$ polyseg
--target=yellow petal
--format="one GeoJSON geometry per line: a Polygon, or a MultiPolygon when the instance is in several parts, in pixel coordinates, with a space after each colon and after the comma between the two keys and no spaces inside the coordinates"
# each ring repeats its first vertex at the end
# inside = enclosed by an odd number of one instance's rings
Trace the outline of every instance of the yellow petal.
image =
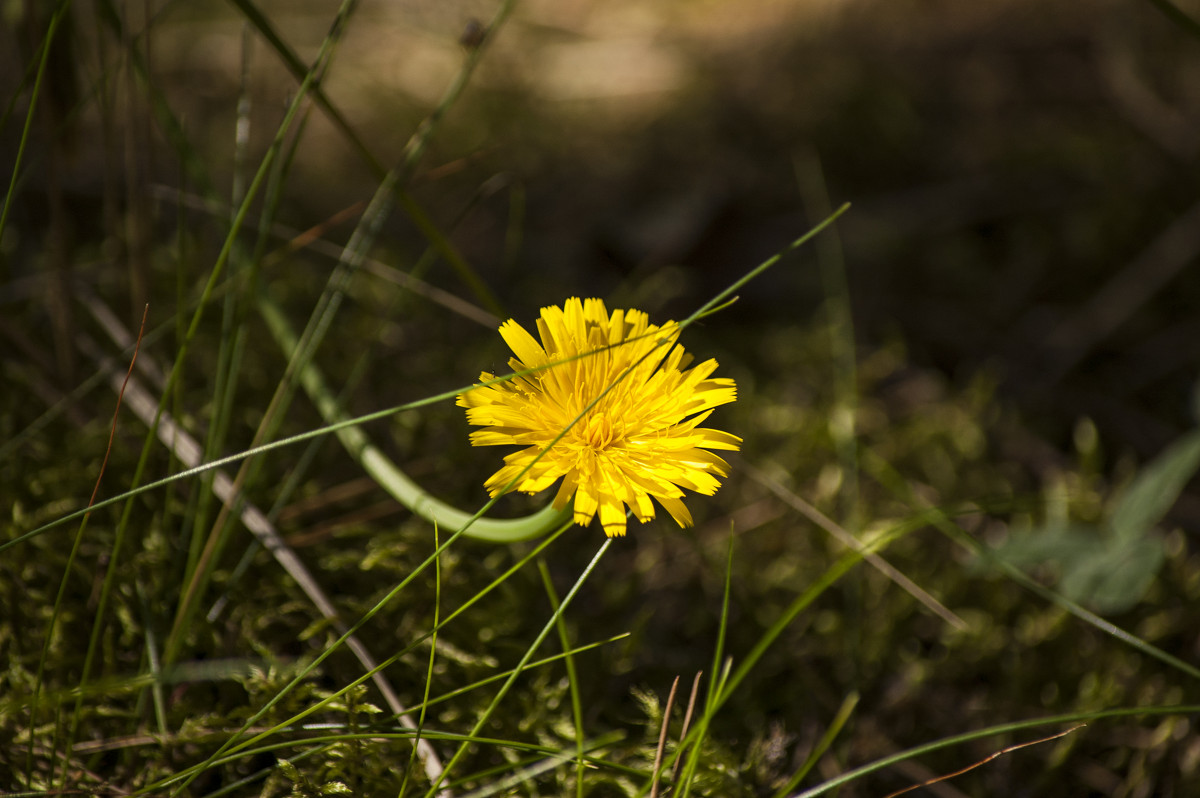
{"type": "Polygon", "coordinates": [[[623,503],[614,497],[602,495],[599,510],[602,527],[607,537],[620,537],[626,534],[626,515],[623,503]]]}
{"type": "Polygon", "coordinates": [[[524,368],[515,370],[522,370],[539,366],[546,362],[546,353],[533,337],[519,324],[511,319],[500,326],[499,331],[502,337],[523,364],[524,368]]]}
{"type": "MultiPolygon", "coordinates": [[[[540,343],[513,319],[505,322],[499,330],[515,356],[507,362],[514,371],[539,370],[489,386],[477,386],[457,396],[456,403],[466,409],[473,446],[508,445],[522,448],[504,457],[505,465],[484,483],[493,496],[507,488],[535,494],[561,480],[552,504],[562,510],[572,501],[574,522],[587,525],[597,514],[608,536],[625,535],[628,513],[644,523],[655,517],[657,500],[681,526],[691,526],[692,518],[682,500],[685,490],[712,495],[729,472],[729,463],[710,450],[738,450],[742,439],[728,433],[702,426],[716,407],[736,400],[736,385],[732,379],[712,377],[718,365],[712,358],[692,367],[693,359],[678,342],[680,327],[674,321],[652,326],[646,313],[634,309],[609,311],[602,300],[570,298],[561,305],[542,308],[535,324],[540,343]]],[[[481,383],[495,380],[489,372],[481,373],[481,383]]]]}
{"type": "Polygon", "coordinates": [[[675,498],[657,497],[659,502],[682,528],[690,528],[693,524],[693,519],[683,502],[675,498]]]}

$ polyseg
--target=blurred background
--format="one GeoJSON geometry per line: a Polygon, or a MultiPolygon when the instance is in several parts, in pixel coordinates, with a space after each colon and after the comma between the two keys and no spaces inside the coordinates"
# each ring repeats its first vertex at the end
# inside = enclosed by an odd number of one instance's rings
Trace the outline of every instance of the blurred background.
{"type": "MultiPolygon", "coordinates": [[[[322,361],[335,381],[345,378],[353,352],[370,349],[374,365],[349,404],[362,413],[463,385],[508,359],[493,327],[509,315],[530,326],[539,308],[578,294],[648,311],[656,322],[683,316],[846,202],[853,204],[831,234],[787,257],[742,291],[737,305],[689,330],[684,344],[738,380],[741,400],[718,424],[746,438],[742,462],[784,481],[853,529],[897,514],[881,489],[851,500],[831,414],[856,393],[859,432],[936,503],[1039,496],[1050,485],[1071,488],[1071,512],[1097,519],[1108,491],[1196,424],[1200,329],[1200,41],[1153,0],[889,0],[523,0],[493,36],[491,0],[362,0],[320,85],[363,146],[311,101],[302,112],[264,280],[302,320],[335,261],[318,246],[288,244],[309,230],[330,246],[345,243],[371,194],[477,46],[487,50],[464,95],[444,117],[408,189],[483,282],[484,293],[443,260],[420,261],[428,240],[403,210],[390,215],[372,256],[472,305],[399,300],[383,269],[358,283],[322,361]]],[[[167,322],[197,291],[217,255],[230,212],[203,197],[238,195],[270,144],[299,82],[238,4],[197,1],[123,6],[115,26],[110,5],[77,2],[61,23],[0,248],[0,315],[7,318],[5,437],[28,427],[47,405],[20,398],[69,390],[90,370],[71,343],[82,313],[71,301],[81,288],[101,296],[134,328],[148,300],[151,325],[167,322]]],[[[1180,699],[1172,680],[1133,655],[1097,656],[1117,645],[1091,630],[1064,632],[1062,618],[1010,585],[982,577],[934,534],[906,539],[897,556],[911,576],[971,622],[964,633],[858,582],[789,634],[722,733],[764,785],[775,784],[853,684],[872,706],[844,760],[853,763],[972,726],[1064,708],[1180,699]]],[[[740,534],[731,650],[744,650],[838,547],[812,532],[742,468],[710,506],[694,498],[697,534],[633,529],[601,594],[583,602],[581,622],[634,631],[633,641],[595,665],[596,711],[614,723],[630,723],[629,691],[706,667],[731,518],[740,534]]],[[[1182,794],[1199,779],[1200,747],[1186,729],[1115,731],[1075,759],[1065,743],[1037,786],[1000,764],[976,785],[995,794],[1182,794]]],[[[478,506],[499,454],[469,450],[461,411],[446,404],[395,420],[380,436],[413,474],[464,506],[478,506]]],[[[1200,656],[1195,610],[1200,493],[1193,484],[1169,514],[1168,570],[1128,624],[1186,660],[1200,656]]],[[[0,135],[4,163],[15,164],[34,66],[51,10],[20,1],[5,5],[0,87],[9,102],[0,135]]],[[[365,487],[354,501],[380,509],[372,517],[330,501],[290,515],[295,546],[333,546],[343,566],[405,514],[365,487]]],[[[303,64],[314,60],[337,8],[330,2],[280,0],[254,5],[303,64]]],[[[270,347],[248,353],[247,387],[229,446],[245,445],[282,364],[270,347]]],[[[7,479],[29,504],[53,498],[25,481],[60,453],[65,432],[5,465],[7,479]]],[[[201,388],[220,330],[204,327],[189,384],[201,388]]],[[[377,597],[356,575],[338,576],[350,613],[377,597]]],[[[352,463],[331,459],[313,491],[357,480],[352,463]]],[[[984,515],[969,530],[1001,541],[1010,521],[984,515]]],[[[564,581],[590,557],[591,543],[555,565],[564,581]]],[[[99,441],[111,401],[82,407],[99,441]]],[[[312,409],[297,407],[293,432],[320,424],[312,409]]],[[[1200,19],[1200,1],[1178,0],[1176,7],[1200,19]]],[[[497,567],[494,553],[463,569],[497,567]]],[[[535,505],[514,497],[511,513],[535,505]]]]}
{"type": "MultiPolygon", "coordinates": [[[[456,220],[448,234],[512,314],[526,319],[567,294],[597,294],[677,317],[794,237],[833,204],[854,203],[838,228],[859,342],[902,340],[915,361],[960,380],[983,368],[1059,442],[1079,417],[1090,416],[1114,443],[1148,457],[1187,424],[1200,342],[1195,261],[1200,229],[1195,172],[1200,141],[1200,46],[1150,2],[1052,3],[1008,0],[971,3],[775,0],[754,3],[533,0],[519,3],[463,98],[444,121],[412,187],[436,220],[456,220]]],[[[126,98],[131,81],[116,64],[94,71],[114,46],[97,11],[86,5],[70,13],[47,80],[48,100],[31,142],[30,160],[4,252],[9,280],[22,278],[32,259],[15,255],[52,239],[67,252],[114,230],[121,202],[107,199],[127,177],[162,216],[188,172],[142,96],[100,114],[94,93],[126,98]]],[[[223,193],[231,180],[239,87],[246,85],[248,154],[254,164],[273,135],[297,83],[274,51],[251,33],[234,4],[197,2],[127,10],[126,36],[138,36],[155,84],[223,193]]],[[[466,40],[483,34],[493,3],[396,1],[360,3],[323,86],[378,162],[390,166],[457,72],[466,40]]],[[[326,114],[308,113],[285,197],[285,220],[304,230],[368,198],[376,174],[326,114]]],[[[825,294],[811,250],[745,291],[736,318],[811,317],[825,294]]],[[[283,40],[307,63],[315,56],[333,13],[329,2],[265,3],[259,6],[283,40]]],[[[3,68],[6,96],[15,97],[43,11],[13,3],[3,68]]],[[[391,221],[384,244],[414,250],[423,242],[401,213],[391,221]]],[[[440,268],[429,279],[461,294],[450,269],[440,268]]],[[[9,121],[2,133],[10,154],[22,126],[9,121]]]]}

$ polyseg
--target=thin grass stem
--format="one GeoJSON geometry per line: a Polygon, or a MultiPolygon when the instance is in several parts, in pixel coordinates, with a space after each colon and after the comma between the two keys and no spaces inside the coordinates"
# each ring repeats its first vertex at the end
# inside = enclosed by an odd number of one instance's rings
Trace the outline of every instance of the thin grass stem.
{"type": "Polygon", "coordinates": [[[551,617],[529,646],[509,677],[497,692],[490,704],[481,714],[471,731],[447,763],[441,776],[433,785],[427,793],[427,798],[438,795],[441,783],[464,756],[471,741],[475,740],[494,712],[532,658],[533,654],[557,624],[559,619],[568,607],[612,543],[612,538],[606,538],[593,558],[580,575],[561,603],[552,613],[551,617]]]}

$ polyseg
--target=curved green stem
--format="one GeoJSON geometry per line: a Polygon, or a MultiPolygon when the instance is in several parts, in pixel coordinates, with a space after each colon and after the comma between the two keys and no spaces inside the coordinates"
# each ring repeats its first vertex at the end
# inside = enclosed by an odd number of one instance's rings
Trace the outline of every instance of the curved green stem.
{"type": "MultiPolygon", "coordinates": [[[[358,426],[347,426],[335,431],[338,438],[367,474],[390,494],[417,514],[442,528],[457,530],[465,528],[464,536],[497,543],[509,543],[541,537],[570,519],[572,508],[557,510],[550,506],[529,516],[515,519],[477,518],[433,497],[409,477],[372,443],[358,426]]],[[[327,424],[333,424],[344,421],[346,417],[316,366],[310,360],[301,370],[299,381],[327,424]]],[[[258,303],[261,315],[285,355],[290,358],[298,345],[296,335],[278,305],[265,294],[260,294],[258,303]]]]}

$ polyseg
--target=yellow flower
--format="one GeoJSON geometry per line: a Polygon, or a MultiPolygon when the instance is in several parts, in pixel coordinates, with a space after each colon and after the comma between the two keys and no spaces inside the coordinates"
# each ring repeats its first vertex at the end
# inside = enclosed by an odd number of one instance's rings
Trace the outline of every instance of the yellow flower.
{"type": "MultiPolygon", "coordinates": [[[[626,534],[626,504],[641,523],[655,517],[654,497],[683,528],[692,525],[691,515],[681,500],[684,488],[711,496],[729,471],[728,463],[708,449],[738,450],[740,437],[699,426],[717,406],[736,401],[736,386],[732,378],[709,378],[718,365],[713,358],[686,370],[693,358],[676,344],[680,329],[675,321],[653,326],[644,311],[615,309],[610,316],[602,300],[570,298],[563,305],[543,308],[537,324],[541,345],[516,320],[507,320],[498,330],[516,356],[507,362],[514,371],[535,371],[498,384],[476,387],[458,397],[457,404],[467,408],[468,423],[485,428],[471,433],[472,445],[516,445],[526,447],[505,457],[505,464],[484,485],[494,497],[515,481],[510,489],[536,494],[563,477],[553,505],[562,510],[574,494],[574,521],[585,526],[598,513],[605,532],[610,537],[626,534]]],[[[496,377],[484,371],[479,380],[490,382],[496,377]]]]}

